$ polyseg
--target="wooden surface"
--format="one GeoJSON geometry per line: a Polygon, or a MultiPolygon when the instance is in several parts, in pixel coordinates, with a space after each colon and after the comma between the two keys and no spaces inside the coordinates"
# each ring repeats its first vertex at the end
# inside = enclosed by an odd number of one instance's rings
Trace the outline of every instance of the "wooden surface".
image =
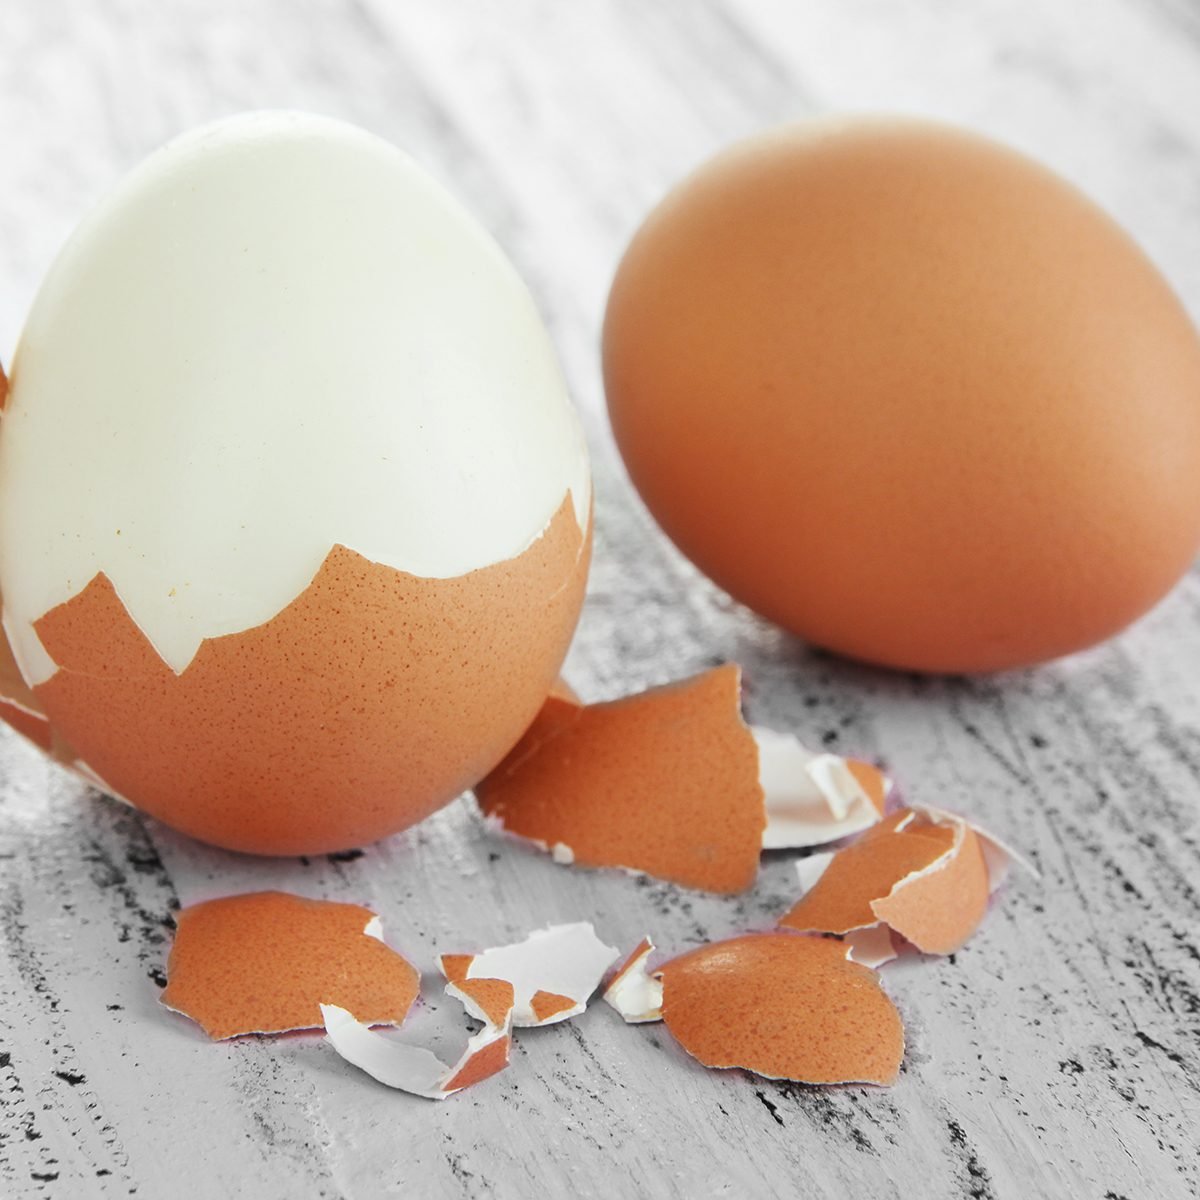
{"type": "MultiPolygon", "coordinates": [[[[698,1068],[658,1028],[626,1029],[601,1005],[574,1022],[521,1035],[509,1073],[441,1106],[386,1091],[346,1065],[317,1036],[213,1046],[156,1002],[175,908],[206,897],[268,886],[371,904],[395,943],[430,970],[435,949],[471,949],[554,920],[586,918],[623,948],[648,930],[670,949],[772,922],[793,894],[788,855],[769,860],[752,895],[719,900],[616,874],[571,870],[487,835],[467,801],[354,859],[259,862],[199,847],[66,778],[13,735],[0,732],[0,1195],[191,1197],[559,1196],[1186,1197],[1200,1189],[1200,575],[1115,645],[1037,671],[978,681],[919,679],[874,672],[816,654],[742,612],[680,561],[630,493],[605,429],[595,347],[605,291],[618,254],[643,212],[673,179],[722,143],[772,122],[830,109],[880,108],[941,114],[1004,137],[1078,181],[1130,228],[1200,315],[1200,11],[1191,0],[1095,0],[1091,3],[712,0],[695,4],[316,0],[305,3],[7,0],[0,12],[0,347],[8,357],[40,275],[83,208],[149,149],[180,129],[245,107],[298,106],[348,117],[406,146],[463,197],[519,263],[547,314],[593,444],[598,498],[596,567],[569,674],[587,698],[607,697],[729,658],[746,665],[750,717],[886,762],[910,797],[975,813],[1035,857],[1044,879],[1012,886],[973,943],[952,961],[914,961],[885,971],[911,1036],[904,1075],[895,1089],[809,1089],[698,1068]]],[[[464,1023],[434,990],[422,1023],[452,1041],[464,1023]]]]}

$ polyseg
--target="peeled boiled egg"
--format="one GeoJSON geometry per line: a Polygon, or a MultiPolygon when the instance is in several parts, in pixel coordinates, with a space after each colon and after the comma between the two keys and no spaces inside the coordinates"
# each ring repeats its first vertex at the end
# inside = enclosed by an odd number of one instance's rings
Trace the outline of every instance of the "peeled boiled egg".
{"type": "Polygon", "coordinates": [[[1181,576],[1200,545],[1200,340],[1177,298],[1129,236],[1075,188],[1018,153],[967,132],[918,121],[862,120],[783,128],[734,146],[685,179],[651,213],[630,244],[612,286],[604,329],[604,374],[613,429],[633,481],[666,532],[716,582],[762,614],[817,645],[877,664],[935,671],[981,671],[1034,663],[1088,646],[1118,631],[1153,605],[1181,576]]]}
{"type": "Polygon", "coordinates": [[[241,115],[182,137],[148,158],[77,228],[44,281],[19,342],[0,428],[0,587],[5,631],[18,675],[16,711],[45,724],[45,743],[107,790],[183,831],[228,848],[272,854],[319,852],[358,845],[413,824],[484,776],[519,738],[554,682],[579,613],[590,555],[590,478],[584,443],[548,336],[523,282],[488,235],[441,186],[391,144],[340,122],[290,112],[241,115]]]}

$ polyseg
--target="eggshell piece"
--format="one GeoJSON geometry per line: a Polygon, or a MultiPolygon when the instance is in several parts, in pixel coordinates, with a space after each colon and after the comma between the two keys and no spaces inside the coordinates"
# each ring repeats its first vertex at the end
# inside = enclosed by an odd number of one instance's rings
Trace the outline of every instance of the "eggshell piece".
{"type": "Polygon", "coordinates": [[[454,1063],[448,1064],[428,1049],[372,1029],[339,1006],[321,1004],[321,1013],[328,1040],[340,1056],[386,1086],[428,1099],[443,1100],[500,1072],[508,1066],[511,1049],[511,985],[501,984],[498,991],[498,1009],[503,1019],[497,1024],[489,1022],[467,1041],[464,1051],[454,1063]],[[508,998],[506,1006],[502,998],[506,988],[508,998]]]}
{"type": "Polygon", "coordinates": [[[662,983],[660,975],[648,971],[648,960],[655,951],[655,946],[649,937],[645,937],[632,951],[616,972],[608,984],[603,995],[605,1002],[617,1012],[626,1023],[646,1023],[662,1020],[662,983]]]}
{"type": "Polygon", "coordinates": [[[881,820],[891,782],[876,768],[864,762],[807,749],[793,735],[755,726],[752,730],[759,750],[760,775],[766,811],[766,825],[763,836],[763,849],[800,848],[824,844],[859,833],[881,820]]]}
{"type": "Polygon", "coordinates": [[[271,890],[217,899],[183,909],[177,916],[177,930],[167,964],[168,983],[160,998],[163,1005],[196,1021],[214,1041],[251,1033],[276,1033],[322,1026],[321,1004],[338,1003],[366,1024],[401,1024],[420,990],[417,970],[367,929],[378,926],[373,912],[357,905],[305,898],[271,890]]]}
{"type": "Polygon", "coordinates": [[[899,1015],[871,969],[846,959],[846,947],[835,940],[779,932],[746,935],[700,947],[669,962],[660,969],[663,989],[662,1015],[667,1027],[688,1053],[710,1068],[740,1067],[767,1077],[819,1084],[848,1082],[895,1083],[904,1054],[904,1034],[899,1015]]]}
{"type": "Polygon", "coordinates": [[[617,957],[617,951],[600,940],[589,922],[554,925],[534,932],[520,942],[484,950],[477,954],[443,954],[438,961],[451,993],[478,1003],[473,987],[482,981],[502,980],[512,987],[512,1023],[514,1027],[537,1027],[567,1019],[583,1011],[605,973],[617,957]]]}
{"type": "Polygon", "coordinates": [[[924,953],[946,955],[959,950],[980,925],[986,913],[990,891],[988,868],[979,837],[967,823],[959,817],[952,826],[953,842],[948,851],[935,861],[894,885],[890,892],[870,902],[874,915],[924,953]]]}
{"type": "Polygon", "coordinates": [[[833,855],[811,887],[782,919],[780,925],[803,931],[842,933],[876,924],[880,918],[872,906],[875,901],[888,895],[894,886],[911,874],[924,870],[945,857],[954,843],[954,832],[949,828],[926,823],[917,828],[874,830],[833,855]]]}
{"type": "Polygon", "coordinates": [[[446,988],[449,993],[458,997],[471,1015],[486,1023],[499,1026],[507,1020],[513,1007],[514,986],[508,980],[486,979],[464,979],[446,988]]]}
{"type": "Polygon", "coordinates": [[[845,935],[843,941],[847,948],[847,957],[852,961],[876,970],[899,956],[891,930],[883,923],[874,926],[851,931],[845,935]]]}
{"type": "Polygon", "coordinates": [[[571,997],[541,990],[537,990],[531,998],[530,1009],[536,1026],[552,1023],[557,1019],[561,1019],[580,1011],[580,1001],[571,997]]]}
{"type": "Polygon", "coordinates": [[[563,846],[576,864],[628,868],[687,886],[724,894],[749,888],[756,875],[765,821],[756,745],[740,714],[740,670],[729,663],[692,678],[610,702],[581,706],[554,699],[519,747],[474,789],[483,813],[507,831],[549,847],[563,846]]]}
{"type": "Polygon", "coordinates": [[[475,1044],[474,1038],[466,1055],[442,1089],[446,1095],[452,1095],[466,1088],[482,1082],[508,1067],[511,1050],[511,1037],[502,1035],[489,1037],[485,1034],[481,1044],[475,1044]]]}
{"type": "Polygon", "coordinates": [[[853,843],[835,852],[809,856],[796,864],[803,895],[779,923],[802,931],[845,934],[853,959],[875,966],[896,956],[892,931],[926,954],[951,954],[962,947],[983,921],[991,894],[1000,886],[1014,860],[1028,866],[1014,851],[964,818],[939,808],[902,809],[890,814],[853,843]]]}
{"type": "Polygon", "coordinates": [[[763,615],[819,646],[882,665],[931,671],[989,671],[1042,661],[1107,639],[1156,603],[1184,573],[1200,541],[1200,340],[1180,301],[1133,240],[1075,188],[1034,161],[977,135],[921,120],[821,121],[774,130],[730,147],[685,179],[646,217],[615,274],[604,325],[604,378],[614,434],[634,484],[669,537],[718,584],[763,615]]]}
{"type": "Polygon", "coordinates": [[[119,792],[174,828],[227,848],[265,854],[306,854],[358,846],[413,824],[473,784],[496,763],[537,712],[570,641],[585,587],[590,543],[578,526],[567,497],[547,530],[518,558],[456,578],[427,580],[374,563],[341,546],[332,550],[312,583],[272,620],[251,630],[205,641],[187,668],[178,676],[164,663],[131,618],[104,575],[38,621],[37,632],[58,670],[34,690],[53,724],[67,730],[78,754],[119,792]]]}

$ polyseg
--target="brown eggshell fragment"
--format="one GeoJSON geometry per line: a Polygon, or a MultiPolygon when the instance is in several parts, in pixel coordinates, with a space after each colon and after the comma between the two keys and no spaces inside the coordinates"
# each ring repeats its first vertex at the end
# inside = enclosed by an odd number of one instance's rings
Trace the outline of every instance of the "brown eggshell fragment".
{"type": "Polygon", "coordinates": [[[806,932],[843,933],[874,924],[880,919],[872,907],[873,902],[888,895],[895,885],[911,873],[923,870],[946,855],[954,843],[954,832],[949,828],[922,822],[914,829],[911,824],[898,831],[895,826],[906,814],[896,814],[887,818],[854,842],[835,853],[816,882],[780,921],[781,925],[806,932]]]}
{"type": "Polygon", "coordinates": [[[577,864],[628,868],[687,886],[722,893],[740,892],[751,885],[757,872],[765,820],[756,744],[740,713],[740,670],[729,663],[686,680],[611,702],[583,706],[552,698],[519,747],[474,789],[483,812],[506,830],[551,848],[563,846],[577,864]]]}
{"type": "Polygon", "coordinates": [[[662,966],[663,1020],[679,1043],[706,1067],[741,1067],[770,1078],[822,1084],[848,1082],[895,1083],[904,1053],[904,1035],[900,1017],[872,969],[847,960],[845,946],[835,940],[778,932],[746,935],[700,947],[662,966]]]}
{"type": "Polygon", "coordinates": [[[443,1085],[444,1093],[451,1094],[480,1083],[508,1067],[511,1048],[511,1038],[506,1035],[485,1043],[480,1049],[471,1052],[452,1077],[443,1085]]]}
{"type": "Polygon", "coordinates": [[[508,1018],[513,1008],[514,996],[513,986],[509,981],[493,979],[465,979],[454,981],[453,986],[465,1001],[469,1000],[479,1018],[494,1026],[502,1026],[508,1018]]]}
{"type": "Polygon", "coordinates": [[[35,690],[38,700],[89,766],[121,794],[176,829],[224,847],[269,855],[334,851],[367,843],[417,822],[483,777],[517,741],[553,685],[578,617],[590,555],[590,531],[579,530],[569,494],[543,534],[515,558],[453,578],[423,578],[375,563],[342,546],[334,546],[307,589],[269,621],[247,631],[206,640],[182,674],[172,672],[132,620],[106,576],[98,574],[82,591],[38,620],[35,630],[60,670],[35,690]]]}
{"type": "Polygon", "coordinates": [[[548,1022],[552,1017],[577,1007],[578,1002],[570,997],[555,993],[542,990],[537,990],[531,1000],[531,1009],[538,1022],[548,1022]]]}
{"type": "Polygon", "coordinates": [[[275,890],[216,899],[187,908],[178,913],[176,934],[167,965],[168,983],[160,998],[165,1006],[194,1019],[214,1041],[249,1033],[275,1033],[323,1026],[321,1003],[343,1007],[364,1024],[401,1024],[419,993],[419,974],[402,956],[365,931],[376,918],[370,910],[357,905],[304,898],[275,890]]]}
{"type": "Polygon", "coordinates": [[[990,890],[988,869],[979,837],[965,821],[959,819],[953,828],[954,842],[948,853],[915,876],[900,882],[887,894],[873,901],[870,907],[876,916],[924,953],[946,955],[959,950],[979,926],[986,912],[990,890]]]}

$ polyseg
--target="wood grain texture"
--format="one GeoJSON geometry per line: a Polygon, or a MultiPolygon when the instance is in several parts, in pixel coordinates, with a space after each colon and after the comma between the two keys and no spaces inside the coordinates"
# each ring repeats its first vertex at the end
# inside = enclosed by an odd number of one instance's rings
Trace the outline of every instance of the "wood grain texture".
{"type": "MultiPolygon", "coordinates": [[[[595,345],[608,281],[625,239],[663,188],[719,145],[765,124],[829,109],[884,108],[947,115],[1010,140],[1079,182],[1130,228],[1200,316],[1200,24],[1187,0],[1095,0],[1086,7],[992,0],[966,5],[910,0],[712,0],[691,4],[352,0],[68,3],[14,0],[0,9],[0,346],[8,353],[49,258],[87,203],[159,141],[199,121],[248,107],[299,106],[353,119],[405,146],[461,195],[516,259],[545,311],[592,438],[597,484],[597,553],[587,608],[568,674],[586,698],[608,697],[730,658],[745,664],[750,718],[885,762],[911,798],[973,813],[1034,856],[1044,879],[1017,881],[968,948],[951,961],[904,962],[885,974],[911,1034],[905,1071],[896,1089],[808,1089],[697,1068],[659,1028],[626,1029],[601,1005],[578,1020],[521,1036],[510,1072],[442,1106],[374,1086],[314,1037],[214,1045],[156,1003],[174,912],[181,903],[263,886],[364,903],[381,912],[392,940],[431,972],[436,951],[514,938],[549,920],[593,919],[605,939],[628,948],[647,930],[675,950],[775,920],[793,895],[789,855],[771,856],[753,894],[721,900],[614,873],[574,871],[487,834],[467,801],[356,857],[260,862],[203,848],[70,781],[11,733],[0,737],[0,1195],[62,1197],[701,1196],[1186,1198],[1200,1190],[1200,574],[1114,645],[1040,670],[984,680],[907,678],[836,662],[763,625],[701,579],[666,543],[628,488],[604,424],[595,345]]],[[[459,1009],[432,990],[420,1024],[451,1042],[463,1030],[459,1009]]]]}

